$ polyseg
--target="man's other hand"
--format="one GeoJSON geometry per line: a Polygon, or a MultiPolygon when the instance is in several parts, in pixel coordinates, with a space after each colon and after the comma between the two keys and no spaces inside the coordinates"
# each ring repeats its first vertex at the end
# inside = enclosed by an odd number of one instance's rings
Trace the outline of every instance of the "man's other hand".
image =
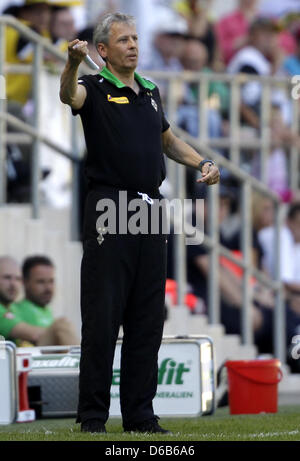
{"type": "Polygon", "coordinates": [[[220,174],[219,170],[217,166],[213,164],[206,163],[203,165],[202,172],[202,178],[198,179],[197,182],[200,183],[206,183],[207,185],[211,185],[219,183],[220,178],[220,174]]]}

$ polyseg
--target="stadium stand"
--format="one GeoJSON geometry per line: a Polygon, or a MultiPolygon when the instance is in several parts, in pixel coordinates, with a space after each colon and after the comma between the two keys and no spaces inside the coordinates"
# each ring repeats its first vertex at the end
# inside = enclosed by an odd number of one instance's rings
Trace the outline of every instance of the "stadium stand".
{"type": "MultiPolygon", "coordinates": [[[[241,69],[237,68],[235,77],[225,72],[203,71],[200,60],[201,51],[205,58],[207,42],[200,39],[193,23],[185,38],[186,50],[191,49],[182,61],[176,61],[178,73],[170,72],[170,68],[146,66],[145,74],[155,81],[162,81],[165,88],[165,101],[166,113],[176,132],[192,145],[216,160],[221,167],[223,178],[233,178],[239,186],[233,191],[237,204],[232,206],[222,226],[229,234],[240,228],[241,258],[236,257],[219,239],[218,212],[221,194],[219,186],[212,189],[207,196],[209,226],[205,229],[204,246],[209,259],[209,267],[207,273],[207,296],[204,313],[192,315],[184,304],[182,293],[187,291],[187,282],[184,272],[186,267],[184,239],[176,239],[176,244],[181,250],[182,259],[175,262],[175,271],[178,287],[178,305],[169,305],[164,335],[206,334],[211,336],[215,344],[217,365],[221,366],[225,359],[250,359],[257,356],[258,351],[253,341],[253,332],[251,319],[252,291],[250,282],[254,278],[264,287],[274,293],[273,315],[275,327],[272,353],[286,363],[288,346],[285,341],[283,288],[279,275],[278,260],[274,273],[268,276],[261,271],[261,265],[252,263],[252,226],[258,231],[263,225],[264,211],[258,219],[252,211],[261,206],[263,199],[273,207],[273,222],[277,233],[283,223],[286,210],[281,191],[274,189],[268,181],[268,162],[272,152],[271,132],[272,120],[271,93],[279,86],[288,102],[290,119],[286,122],[291,136],[297,137],[299,130],[299,102],[290,97],[292,87],[289,79],[267,72],[264,76],[251,72],[240,74],[241,69]],[[226,334],[220,319],[219,261],[221,256],[234,264],[241,270],[241,330],[234,334],[226,334]],[[261,108],[257,115],[255,128],[245,125],[240,116],[241,99],[246,92],[244,87],[254,83],[260,87],[258,98],[261,108]],[[197,117],[192,117],[196,130],[188,129],[187,123],[176,126],[179,110],[187,94],[193,98],[188,101],[197,117]],[[209,108],[218,115],[219,125],[217,136],[212,137],[207,114],[209,108]],[[251,168],[254,151],[259,167],[259,174],[255,177],[251,168]],[[197,39],[196,68],[191,63],[193,57],[195,34],[197,39]]],[[[53,303],[54,315],[72,317],[79,335],[80,329],[79,286],[79,272],[82,252],[78,228],[78,167],[80,155],[83,151],[81,131],[76,120],[71,123],[70,114],[66,108],[61,108],[61,132],[56,137],[49,131],[41,134],[39,119],[30,124],[27,119],[7,114],[5,99],[0,100],[0,134],[5,133],[8,125],[17,127],[18,131],[26,134],[29,145],[33,144],[32,206],[25,204],[6,204],[6,191],[4,186],[0,194],[0,254],[10,254],[19,260],[33,253],[45,254],[55,261],[57,269],[57,294],[53,303]],[[68,162],[68,181],[64,181],[64,187],[69,189],[72,202],[62,208],[53,208],[53,203],[40,188],[38,158],[44,145],[68,162]]],[[[63,62],[66,57],[49,42],[42,42],[40,36],[13,19],[1,16],[0,21],[0,39],[7,24],[34,45],[35,55],[33,79],[36,83],[33,95],[33,115],[37,116],[43,102],[39,90],[40,79],[49,77],[42,64],[39,46],[55,57],[56,68],[52,69],[52,96],[54,100],[59,80],[59,62],[63,62]]],[[[291,192],[283,198],[286,202],[296,199],[299,188],[299,155],[297,142],[289,142],[282,146],[286,162],[284,190],[291,192]]],[[[195,175],[188,173],[168,162],[168,180],[171,185],[170,198],[196,197],[197,192],[194,187],[195,175]]],[[[283,365],[284,379],[279,387],[283,402],[292,402],[299,389],[299,376],[292,376],[288,367],[283,365]]],[[[6,150],[5,137],[0,137],[0,159],[5,157],[6,150]]],[[[5,184],[5,170],[3,160],[0,164],[0,185],[5,184]]],[[[20,140],[15,132],[9,139],[18,145],[20,140]]],[[[276,259],[280,251],[280,245],[274,245],[273,250],[276,259]]],[[[4,60],[0,58],[0,74],[4,73],[4,60]]]]}

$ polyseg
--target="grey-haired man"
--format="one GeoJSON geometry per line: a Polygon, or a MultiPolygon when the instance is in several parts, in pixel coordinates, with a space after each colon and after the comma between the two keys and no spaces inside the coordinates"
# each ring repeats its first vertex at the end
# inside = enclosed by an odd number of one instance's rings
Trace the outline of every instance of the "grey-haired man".
{"type": "MultiPolygon", "coordinates": [[[[88,151],[86,169],[90,190],[86,201],[84,229],[84,251],[82,263],[81,284],[82,339],[80,373],[80,391],[77,422],[81,422],[81,431],[104,432],[109,410],[114,352],[120,324],[122,323],[124,332],[121,359],[120,399],[124,431],[154,432],[166,433],[158,424],[158,417],[154,415],[152,402],[157,390],[157,360],[163,332],[166,267],[166,236],[161,230],[158,234],[106,233],[101,239],[95,225],[100,214],[95,208],[99,200],[109,198],[115,203],[119,217],[119,191],[126,191],[129,199],[160,198],[159,187],[165,176],[163,152],[175,161],[202,170],[202,178],[198,181],[214,184],[219,181],[219,171],[212,161],[206,161],[196,152],[173,134],[163,113],[158,87],[135,72],[138,61],[138,40],[134,18],[119,13],[105,16],[95,30],[94,43],[106,65],[100,74],[77,79],[78,68],[87,53],[87,42],[74,41],[69,44],[69,58],[61,79],[60,101],[71,106],[74,115],[81,114],[88,151]]],[[[146,201],[148,213],[152,203],[150,199],[146,201]]]]}

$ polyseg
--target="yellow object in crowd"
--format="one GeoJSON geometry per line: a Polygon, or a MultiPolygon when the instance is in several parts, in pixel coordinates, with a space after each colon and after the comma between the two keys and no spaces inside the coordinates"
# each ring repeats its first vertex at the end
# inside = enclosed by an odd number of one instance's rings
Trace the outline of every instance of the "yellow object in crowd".
{"type": "Polygon", "coordinates": [[[191,11],[190,6],[188,2],[183,0],[184,1],[180,1],[176,2],[175,6],[175,10],[180,14],[185,17],[189,17],[191,15],[191,11]]]}
{"type": "MultiPolygon", "coordinates": [[[[5,39],[6,47],[6,64],[32,64],[34,53],[34,45],[30,42],[25,43],[24,47],[20,47],[20,43],[22,38],[17,30],[11,27],[6,27],[5,39]]],[[[6,96],[8,101],[16,101],[23,105],[30,99],[32,88],[32,75],[28,73],[24,74],[18,74],[6,73],[6,96]]],[[[67,52],[68,44],[66,40],[60,39],[55,44],[58,49],[62,52],[67,52]]],[[[50,40],[50,36],[48,32],[44,31],[41,36],[50,40]]],[[[27,21],[21,20],[19,21],[30,28],[30,24],[27,21]]]]}
{"type": "MultiPolygon", "coordinates": [[[[21,37],[18,31],[11,27],[6,27],[5,35],[6,53],[6,64],[31,64],[33,60],[33,44],[29,42],[22,48],[18,49],[20,43],[21,37]]],[[[14,74],[8,73],[6,76],[6,93],[7,99],[19,102],[22,104],[26,103],[30,96],[32,84],[32,78],[31,74],[14,74]]],[[[46,32],[41,35],[49,39],[49,34],[46,32]]],[[[24,25],[31,26],[27,21],[21,20],[24,25]]]]}
{"type": "Polygon", "coordinates": [[[41,3],[45,3],[51,6],[71,7],[74,6],[80,6],[84,5],[85,1],[86,0],[26,0],[25,3],[25,5],[32,5],[41,3]]]}

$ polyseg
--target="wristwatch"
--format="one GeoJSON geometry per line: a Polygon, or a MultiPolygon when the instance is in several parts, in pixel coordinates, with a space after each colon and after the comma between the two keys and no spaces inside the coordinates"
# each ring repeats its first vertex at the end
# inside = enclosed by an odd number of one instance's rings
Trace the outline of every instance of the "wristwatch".
{"type": "Polygon", "coordinates": [[[215,165],[215,162],[213,160],[209,159],[205,159],[201,161],[198,166],[198,168],[202,173],[202,169],[204,165],[204,164],[209,163],[211,165],[215,165]]]}

